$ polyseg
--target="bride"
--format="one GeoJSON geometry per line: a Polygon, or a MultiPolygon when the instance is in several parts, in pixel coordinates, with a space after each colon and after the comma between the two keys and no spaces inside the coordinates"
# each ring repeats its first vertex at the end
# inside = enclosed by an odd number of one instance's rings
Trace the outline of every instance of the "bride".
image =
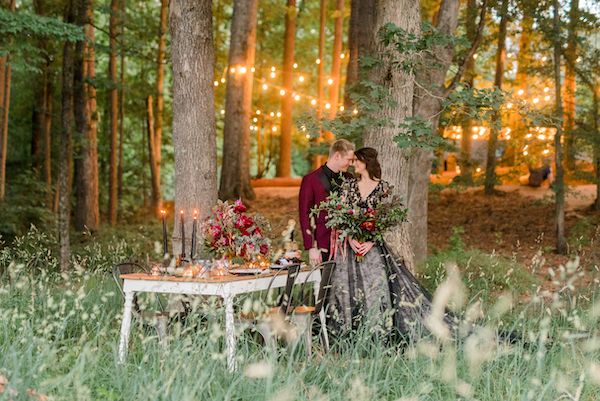
{"type": "MultiPolygon", "coordinates": [[[[332,331],[338,335],[356,331],[369,320],[368,328],[387,337],[406,340],[424,330],[424,324],[431,308],[431,298],[401,261],[394,258],[385,242],[361,242],[349,237],[346,252],[335,252],[336,267],[331,280],[331,289],[328,301],[329,309],[329,319],[332,331]],[[356,262],[356,254],[364,256],[360,262],[356,262]]],[[[377,150],[366,147],[355,151],[354,165],[356,178],[346,179],[339,190],[342,198],[363,211],[369,208],[375,209],[381,202],[385,202],[391,189],[389,183],[381,179],[381,167],[377,157],[377,150]]],[[[444,321],[449,328],[455,324],[448,316],[444,316],[444,321]]]]}

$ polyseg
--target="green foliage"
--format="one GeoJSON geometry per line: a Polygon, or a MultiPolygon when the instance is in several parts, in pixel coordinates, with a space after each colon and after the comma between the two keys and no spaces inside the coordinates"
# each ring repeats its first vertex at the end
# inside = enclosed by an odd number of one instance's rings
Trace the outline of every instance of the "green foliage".
{"type": "Polygon", "coordinates": [[[75,41],[84,40],[85,37],[81,28],[72,24],[66,23],[57,18],[41,16],[24,12],[12,12],[0,7],[0,44],[6,47],[6,42],[15,37],[23,38],[24,37],[40,37],[64,41],[75,41]]]}

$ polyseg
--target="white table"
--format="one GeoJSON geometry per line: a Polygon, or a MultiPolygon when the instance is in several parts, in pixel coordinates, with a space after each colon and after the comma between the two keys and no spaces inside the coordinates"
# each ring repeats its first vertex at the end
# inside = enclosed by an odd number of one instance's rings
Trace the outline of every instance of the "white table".
{"type": "MultiPolygon", "coordinates": [[[[235,352],[236,342],[234,326],[234,317],[233,300],[236,295],[265,290],[269,288],[281,288],[286,286],[287,274],[282,273],[273,278],[276,272],[257,275],[227,276],[204,278],[188,278],[169,276],[155,276],[145,273],[124,274],[120,276],[124,281],[123,288],[125,299],[118,354],[120,363],[123,363],[126,357],[131,326],[132,309],[134,294],[142,292],[170,294],[203,295],[217,296],[222,298],[225,308],[225,327],[228,369],[232,372],[235,368],[235,352]]],[[[314,284],[316,298],[318,295],[321,278],[320,270],[315,270],[311,275],[309,270],[304,269],[299,271],[295,284],[301,284],[305,282],[314,284]]],[[[320,311],[321,329],[326,330],[324,310],[320,311]]]]}

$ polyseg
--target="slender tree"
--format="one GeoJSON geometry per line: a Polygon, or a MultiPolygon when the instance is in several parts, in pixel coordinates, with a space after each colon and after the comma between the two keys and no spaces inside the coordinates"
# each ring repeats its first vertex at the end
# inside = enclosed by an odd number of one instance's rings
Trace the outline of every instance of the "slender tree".
{"type": "MultiPolygon", "coordinates": [[[[1,104],[0,105],[0,202],[4,200],[5,196],[6,170],[6,163],[8,147],[8,124],[10,104],[11,94],[12,72],[12,68],[10,64],[10,54],[0,58],[0,67],[3,71],[2,76],[3,80],[0,80],[0,85],[2,88],[0,95],[1,104]]],[[[11,0],[2,6],[7,6],[8,9],[14,12],[16,7],[16,0],[11,0]]]]}
{"type": "Polygon", "coordinates": [[[236,0],[234,5],[231,28],[229,55],[229,67],[225,104],[225,112],[222,168],[219,195],[220,199],[230,199],[241,198],[245,200],[253,200],[255,195],[250,182],[250,129],[252,109],[253,65],[254,66],[256,42],[256,22],[258,0],[236,0]]]}
{"type": "Polygon", "coordinates": [[[119,97],[119,152],[118,175],[118,200],[121,201],[123,192],[123,167],[124,135],[125,103],[125,97],[126,93],[125,88],[125,76],[126,60],[125,55],[126,51],[125,40],[125,29],[126,7],[126,0],[120,0],[120,15],[119,19],[120,23],[120,74],[119,97]]]}
{"type": "Polygon", "coordinates": [[[560,6],[558,0],[553,0],[553,33],[552,37],[554,50],[553,54],[554,62],[555,102],[555,114],[558,121],[554,140],[555,150],[555,181],[553,186],[555,193],[555,201],[556,213],[555,217],[557,246],[556,247],[559,254],[564,254],[567,250],[564,227],[565,217],[564,213],[565,193],[564,173],[563,164],[563,153],[561,140],[563,127],[562,128],[563,106],[561,92],[561,53],[560,22],[560,6]]]}
{"type": "MultiPolygon", "coordinates": [[[[147,120],[146,124],[148,147],[148,160],[150,165],[151,181],[152,204],[153,208],[160,207],[161,202],[160,199],[160,173],[159,162],[157,159],[158,150],[156,149],[157,145],[155,129],[155,124],[153,104],[153,96],[148,96],[146,101],[147,113],[147,120]]],[[[160,209],[155,209],[155,213],[159,213],[160,209]]]]}
{"type": "Polygon", "coordinates": [[[564,114],[564,147],[565,165],[569,170],[573,170],[575,166],[576,151],[575,144],[575,133],[576,103],[575,99],[576,91],[576,75],[575,68],[577,56],[577,41],[579,18],[579,0],[571,0],[570,4],[568,30],[567,43],[567,47],[564,53],[565,62],[565,71],[564,94],[563,106],[564,114]]]}
{"type": "Polygon", "coordinates": [[[74,101],[76,144],[76,168],[77,198],[75,217],[75,226],[77,230],[97,230],[99,223],[98,170],[97,135],[97,114],[95,80],[95,57],[94,42],[95,36],[93,24],[93,0],[79,0],[76,4],[76,23],[84,29],[86,40],[77,42],[75,52],[74,91],[74,101]]]}
{"type": "MultiPolygon", "coordinates": [[[[201,219],[208,215],[217,198],[216,137],[214,106],[214,49],[212,23],[212,5],[210,1],[182,0],[172,0],[170,10],[170,29],[172,41],[173,89],[173,138],[175,162],[175,210],[185,210],[187,221],[186,232],[191,233],[191,214],[193,209],[199,209],[201,219]]],[[[180,231],[179,219],[175,219],[176,223],[174,233],[174,254],[181,252],[181,238],[176,234],[180,231]]]]}
{"type": "MultiPolygon", "coordinates": [[[[329,88],[329,102],[330,106],[329,113],[329,118],[331,119],[335,118],[338,109],[341,73],[341,64],[342,44],[343,30],[344,0],[337,0],[336,3],[334,31],[334,39],[332,57],[332,63],[330,77],[332,82],[329,88]]],[[[327,140],[332,140],[334,135],[330,132],[327,132],[327,140]]]]}
{"type": "MultiPolygon", "coordinates": [[[[493,115],[488,143],[486,168],[485,175],[484,191],[486,195],[493,195],[496,178],[495,170],[496,168],[496,152],[497,144],[501,123],[501,116],[500,109],[496,109],[493,115]]],[[[498,90],[502,90],[506,52],[506,39],[507,33],[509,0],[502,0],[499,11],[500,17],[500,22],[498,36],[498,42],[496,56],[496,68],[494,85],[498,90]]]]}
{"type": "MultiPolygon", "coordinates": [[[[73,91],[75,63],[74,45],[70,42],[66,41],[63,47],[62,86],[61,111],[61,130],[59,143],[58,180],[58,188],[57,193],[59,194],[58,211],[58,232],[60,252],[60,265],[62,271],[68,271],[70,263],[70,237],[71,193],[72,136],[74,120],[74,115],[73,104],[74,98],[73,91]]],[[[65,20],[70,23],[74,23],[75,5],[73,0],[69,0],[65,20]]]]}
{"type": "Polygon", "coordinates": [[[280,146],[279,158],[277,166],[277,177],[290,177],[292,172],[291,166],[292,148],[292,104],[293,100],[292,95],[293,73],[294,54],[296,25],[296,0],[287,0],[287,5],[285,19],[284,48],[283,61],[283,90],[281,98],[281,113],[280,146]]]}
{"type": "MultiPolygon", "coordinates": [[[[472,143],[471,130],[473,122],[470,118],[465,118],[462,125],[462,129],[461,144],[459,162],[461,174],[465,182],[472,182],[473,169],[471,155],[472,143]]],[[[477,4],[477,0],[467,0],[466,21],[466,34],[467,38],[471,43],[475,40],[477,33],[477,26],[476,22],[478,9],[477,4]]],[[[472,88],[474,84],[476,74],[475,67],[475,58],[471,57],[467,62],[464,78],[464,82],[465,86],[472,88]]]]}
{"type": "Polygon", "coordinates": [[[360,74],[359,61],[365,51],[368,47],[368,42],[369,32],[373,31],[373,27],[375,14],[375,0],[351,0],[351,7],[348,38],[349,57],[346,76],[344,95],[344,104],[347,109],[353,106],[352,101],[350,96],[354,87],[360,82],[360,74]]]}
{"type": "MultiPolygon", "coordinates": [[[[323,114],[324,90],[324,64],[326,25],[326,21],[328,4],[328,0],[320,0],[319,25],[318,63],[317,66],[317,93],[316,116],[318,121],[322,120],[323,114]]],[[[322,164],[322,158],[320,154],[315,154],[312,160],[312,166],[314,170],[322,164]]],[[[315,140],[316,144],[322,142],[324,133],[320,127],[319,135],[315,140]]]]}
{"type": "Polygon", "coordinates": [[[152,192],[153,206],[154,210],[157,215],[162,207],[161,174],[162,150],[162,135],[164,115],[164,72],[167,28],[168,18],[169,0],[161,0],[161,8],[158,35],[158,39],[159,43],[157,57],[156,106],[156,118],[154,122],[153,133],[153,144],[154,154],[150,158],[150,162],[154,164],[154,172],[153,179],[152,192]]]}
{"type": "Polygon", "coordinates": [[[111,225],[117,224],[118,198],[118,131],[119,103],[117,65],[117,44],[118,28],[119,0],[111,0],[110,5],[109,32],[109,55],[108,76],[110,81],[109,96],[110,139],[109,189],[109,221],[111,225]]]}

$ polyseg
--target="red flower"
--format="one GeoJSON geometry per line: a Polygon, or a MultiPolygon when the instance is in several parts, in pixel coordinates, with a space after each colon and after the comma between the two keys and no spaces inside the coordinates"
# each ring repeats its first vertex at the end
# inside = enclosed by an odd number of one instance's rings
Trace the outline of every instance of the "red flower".
{"type": "Polygon", "coordinates": [[[246,211],[247,209],[245,205],[243,203],[241,199],[239,199],[235,201],[234,207],[234,211],[237,213],[242,213],[246,211]]]}
{"type": "Polygon", "coordinates": [[[348,214],[353,215],[354,214],[354,210],[353,209],[349,209],[348,212],[348,214]]]}
{"type": "Polygon", "coordinates": [[[360,228],[368,231],[373,232],[375,229],[375,222],[371,221],[366,221],[362,223],[361,222],[360,228]]]}
{"type": "Polygon", "coordinates": [[[263,244],[261,245],[260,246],[260,252],[261,254],[266,256],[268,253],[269,249],[268,245],[264,244],[263,244]]]}
{"type": "Polygon", "coordinates": [[[262,232],[258,226],[254,228],[253,233],[255,235],[261,235],[262,233],[262,232]]]}
{"type": "Polygon", "coordinates": [[[340,204],[339,204],[335,207],[339,210],[343,209],[342,208],[342,205],[340,204]]]}

